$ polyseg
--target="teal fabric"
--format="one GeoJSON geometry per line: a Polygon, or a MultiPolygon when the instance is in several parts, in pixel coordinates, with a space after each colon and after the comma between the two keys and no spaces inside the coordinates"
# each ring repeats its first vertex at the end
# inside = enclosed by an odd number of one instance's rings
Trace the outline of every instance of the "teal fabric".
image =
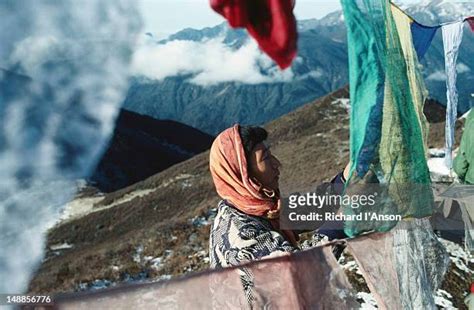
{"type": "MultiPolygon", "coordinates": [[[[423,130],[425,126],[422,114],[422,100],[415,100],[412,91],[418,91],[423,88],[413,44],[409,45],[411,53],[404,53],[389,1],[385,0],[341,0],[348,33],[351,115],[350,131],[351,161],[351,177],[345,191],[351,195],[357,195],[360,190],[365,190],[363,184],[378,183],[378,201],[374,207],[361,209],[344,206],[344,213],[348,215],[371,212],[389,215],[400,215],[404,218],[411,217],[421,218],[433,214],[433,199],[430,187],[430,178],[425,156],[424,137],[423,130]]],[[[386,231],[396,225],[396,221],[345,221],[345,233],[351,237],[369,231],[386,231]]]]}
{"type": "Polygon", "coordinates": [[[385,37],[384,13],[386,5],[384,1],[378,1],[378,5],[372,6],[365,11],[360,9],[356,0],[341,0],[347,28],[348,49],[349,57],[349,73],[351,106],[350,141],[351,147],[352,171],[356,170],[357,175],[361,177],[366,174],[375,154],[380,140],[385,78],[384,70],[385,42],[380,40],[376,40],[377,37],[385,37]]]}

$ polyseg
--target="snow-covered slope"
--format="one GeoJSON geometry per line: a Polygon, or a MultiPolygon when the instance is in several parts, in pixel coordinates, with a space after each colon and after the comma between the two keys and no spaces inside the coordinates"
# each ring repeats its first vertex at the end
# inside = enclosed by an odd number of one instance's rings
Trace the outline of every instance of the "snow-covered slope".
{"type": "Polygon", "coordinates": [[[424,0],[420,4],[410,5],[403,5],[406,10],[410,14],[419,22],[426,25],[434,25],[442,23],[455,21],[464,19],[465,17],[474,16],[474,1],[468,1],[438,0],[430,1],[424,0]]]}

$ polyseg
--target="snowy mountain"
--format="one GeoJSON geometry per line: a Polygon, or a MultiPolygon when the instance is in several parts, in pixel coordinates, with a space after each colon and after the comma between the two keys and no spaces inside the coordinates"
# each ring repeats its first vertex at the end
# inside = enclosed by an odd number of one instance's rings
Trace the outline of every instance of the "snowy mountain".
{"type": "MultiPolygon", "coordinates": [[[[299,33],[299,55],[288,74],[291,78],[285,78],[268,59],[258,62],[252,72],[263,82],[248,84],[237,81],[231,81],[201,85],[191,82],[199,73],[190,73],[185,70],[180,74],[166,77],[158,81],[150,78],[136,77],[130,88],[123,108],[159,119],[169,119],[181,122],[211,134],[216,134],[224,128],[236,122],[242,122],[250,124],[261,124],[285,114],[306,103],[345,85],[348,79],[346,45],[343,38],[332,38],[324,31],[318,31],[306,26],[304,22],[299,24],[309,29],[299,33]]],[[[208,40],[218,38],[224,48],[230,48],[229,54],[244,58],[247,51],[248,36],[241,30],[231,30],[224,23],[215,27],[200,30],[186,29],[171,36],[158,44],[164,45],[176,42],[200,42],[199,48],[206,49],[205,45],[208,40]]],[[[228,69],[237,70],[238,63],[228,69]]]]}
{"type": "MultiPolygon", "coordinates": [[[[162,62],[165,72],[173,61],[178,63],[179,70],[160,75],[160,79],[154,79],[152,75],[147,77],[136,75],[123,106],[127,109],[159,119],[169,119],[181,122],[211,134],[215,134],[236,122],[255,124],[261,124],[285,114],[304,104],[339,88],[348,83],[346,30],[341,10],[329,14],[323,18],[299,21],[298,56],[290,69],[282,73],[278,71],[275,65],[257,55],[249,74],[235,78],[213,67],[212,63],[219,64],[213,66],[229,66],[228,72],[236,72],[249,63],[232,62],[231,58],[249,54],[248,37],[244,30],[232,30],[225,24],[199,30],[187,28],[159,42],[157,46],[168,51],[163,57],[170,58],[169,62],[162,62]],[[226,75],[227,81],[204,84],[199,83],[204,75],[210,75],[209,69],[214,76],[226,75]],[[216,58],[215,45],[229,56],[229,62],[216,58]],[[193,52],[207,55],[189,59],[185,57],[193,52]],[[186,50],[180,49],[184,46],[188,46],[186,50]]],[[[435,1],[430,4],[426,1],[407,8],[408,13],[421,22],[432,25],[439,21],[458,20],[467,15],[474,15],[474,2],[464,3],[449,1],[435,1]]],[[[444,67],[444,55],[441,33],[439,30],[422,63],[425,81],[431,97],[444,104],[446,100],[446,93],[444,67]]],[[[474,36],[466,24],[466,29],[458,60],[458,77],[459,105],[463,111],[473,105],[474,65],[474,36]]],[[[144,67],[153,66],[151,62],[144,67]]]]}
{"type": "Polygon", "coordinates": [[[424,0],[420,4],[412,6],[403,6],[407,11],[411,15],[420,23],[429,26],[434,26],[443,23],[461,20],[470,16],[474,16],[474,2],[466,0],[452,1],[454,0],[437,0],[431,1],[424,0]]]}
{"type": "MultiPolygon", "coordinates": [[[[418,22],[427,26],[435,26],[439,24],[461,20],[467,17],[474,16],[474,1],[470,0],[423,0],[415,4],[408,4],[399,0],[392,1],[404,10],[418,22]]],[[[318,20],[314,20],[314,23],[318,25],[333,26],[343,24],[344,22],[342,11],[336,11],[329,14],[323,18],[318,20]]]]}

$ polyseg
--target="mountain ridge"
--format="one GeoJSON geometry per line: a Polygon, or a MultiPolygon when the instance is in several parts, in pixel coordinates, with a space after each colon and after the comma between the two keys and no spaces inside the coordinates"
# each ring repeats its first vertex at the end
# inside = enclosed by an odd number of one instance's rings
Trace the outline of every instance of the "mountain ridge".
{"type": "MultiPolygon", "coordinates": [[[[347,48],[345,27],[340,10],[329,14],[323,18],[299,21],[299,52],[291,68],[292,78],[284,81],[274,81],[257,84],[247,84],[240,82],[225,82],[203,86],[192,82],[196,75],[184,71],[175,76],[169,76],[159,81],[138,76],[134,78],[124,103],[124,108],[159,119],[170,119],[178,121],[214,135],[236,122],[262,124],[272,120],[306,103],[338,89],[348,83],[347,48]]],[[[198,30],[189,28],[172,35],[158,44],[165,45],[171,42],[189,40],[205,44],[209,40],[216,40],[235,51],[242,47],[249,40],[244,30],[240,29],[232,30],[224,22],[214,27],[208,27],[198,30]]],[[[426,84],[432,98],[444,104],[446,100],[446,91],[444,67],[444,54],[441,31],[438,31],[430,48],[421,63],[426,84]]],[[[459,110],[465,111],[474,104],[473,90],[474,80],[474,58],[472,54],[474,47],[474,35],[466,29],[458,60],[458,76],[459,110]]],[[[436,23],[436,12],[443,8],[445,15],[459,8],[459,4],[451,6],[443,2],[426,11],[426,3],[410,7],[407,12],[420,19],[432,18],[432,23],[436,23]],[[431,15],[423,17],[428,10],[431,15]]],[[[259,72],[264,76],[271,77],[277,69],[274,65],[269,67],[258,67],[259,72]]],[[[468,14],[472,10],[474,15],[474,4],[469,3],[462,6],[468,14]]],[[[459,11],[453,18],[460,15],[459,11]]]]}
{"type": "Polygon", "coordinates": [[[111,192],[128,186],[144,179],[175,164],[191,157],[208,149],[213,141],[213,137],[189,126],[171,120],[158,120],[122,109],[117,119],[113,135],[110,142],[94,172],[87,182],[103,192],[111,192]]]}

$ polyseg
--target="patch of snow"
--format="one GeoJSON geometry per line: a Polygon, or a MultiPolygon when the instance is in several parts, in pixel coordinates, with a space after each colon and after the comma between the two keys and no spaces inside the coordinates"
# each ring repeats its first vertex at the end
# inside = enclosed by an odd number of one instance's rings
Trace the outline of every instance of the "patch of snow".
{"type": "Polygon", "coordinates": [[[346,260],[346,256],[344,252],[342,252],[338,260],[338,263],[342,265],[344,264],[346,260]]]}
{"type": "Polygon", "coordinates": [[[440,158],[429,158],[427,162],[430,173],[431,179],[434,182],[450,182],[454,181],[455,173],[449,169],[446,165],[444,156],[440,158]]]}
{"type": "Polygon", "coordinates": [[[192,186],[192,181],[188,179],[189,180],[184,180],[181,184],[182,188],[187,188],[192,186]]]}
{"type": "MultiPolygon", "coordinates": [[[[431,177],[432,182],[452,183],[455,180],[457,176],[454,171],[449,169],[445,161],[445,150],[438,148],[430,148],[428,153],[430,157],[427,162],[431,177]]],[[[457,156],[458,149],[453,150],[453,158],[457,156]]]]}
{"type": "Polygon", "coordinates": [[[93,212],[99,211],[113,207],[117,205],[125,203],[130,201],[136,198],[140,198],[146,196],[151,193],[155,191],[157,189],[145,189],[143,190],[139,190],[129,193],[125,195],[121,198],[108,205],[102,206],[93,210],[93,212]]]}
{"type": "Polygon", "coordinates": [[[445,161],[444,157],[440,158],[431,158],[429,159],[428,164],[430,171],[443,175],[449,175],[450,171],[449,168],[445,165],[445,161]]]}
{"type": "Polygon", "coordinates": [[[342,289],[336,288],[337,296],[341,299],[343,300],[349,297],[351,294],[350,290],[346,289],[342,289]]]}
{"type": "Polygon", "coordinates": [[[97,196],[95,197],[91,197],[81,198],[75,199],[66,204],[63,208],[63,210],[58,222],[58,224],[61,224],[83,216],[91,212],[93,208],[94,204],[98,202],[104,198],[103,196],[97,196]]]}
{"type": "Polygon", "coordinates": [[[206,226],[210,225],[210,223],[205,217],[201,216],[197,216],[193,218],[190,221],[193,226],[198,227],[206,226]]]}
{"type": "Polygon", "coordinates": [[[112,282],[108,280],[95,280],[92,284],[91,289],[95,290],[100,289],[107,288],[107,287],[111,286],[112,282]]]}
{"type": "Polygon", "coordinates": [[[98,203],[105,198],[102,194],[98,196],[81,198],[74,199],[64,206],[62,214],[59,220],[55,225],[58,226],[71,221],[85,216],[91,213],[97,212],[114,207],[121,204],[125,203],[134,199],[146,196],[151,193],[157,189],[147,189],[143,190],[138,190],[127,194],[110,204],[98,207],[93,206],[98,203]]]}
{"type": "Polygon", "coordinates": [[[161,275],[158,279],[159,281],[164,280],[170,280],[172,277],[172,275],[166,274],[165,275],[161,275]]]}
{"type": "Polygon", "coordinates": [[[136,282],[140,282],[145,281],[148,277],[148,273],[146,272],[141,272],[135,275],[131,275],[127,273],[124,276],[123,282],[129,282],[127,283],[136,282]]]}
{"type": "Polygon", "coordinates": [[[441,289],[439,289],[436,291],[435,300],[435,304],[443,309],[447,309],[449,310],[454,309],[458,309],[454,307],[451,300],[448,300],[452,298],[452,295],[445,291],[441,289]]]}
{"type": "Polygon", "coordinates": [[[205,262],[208,263],[209,261],[209,257],[208,252],[204,250],[200,250],[193,254],[188,256],[188,258],[190,258],[197,257],[201,259],[205,262]]]}
{"type": "MultiPolygon", "coordinates": [[[[473,12],[474,8],[473,4],[467,0],[451,0],[447,1],[441,0],[424,0],[416,4],[404,5],[410,15],[423,24],[431,25],[458,20],[460,20],[470,15],[469,12],[473,12]]],[[[395,2],[400,3],[400,0],[395,2]]]]}
{"type": "Polygon", "coordinates": [[[151,268],[159,270],[157,269],[160,269],[162,267],[163,257],[157,257],[150,260],[151,264],[151,268]]]}
{"type": "Polygon", "coordinates": [[[444,295],[448,298],[452,298],[452,295],[446,291],[441,289],[438,289],[437,294],[439,293],[440,294],[444,295]]]}
{"type": "Polygon", "coordinates": [[[56,251],[68,249],[73,248],[73,245],[66,242],[66,243],[51,245],[50,248],[52,251],[56,251]]]}
{"type": "Polygon", "coordinates": [[[346,98],[338,98],[332,102],[332,104],[341,106],[342,107],[349,111],[350,111],[350,99],[346,98]]]}
{"type": "Polygon", "coordinates": [[[359,268],[359,267],[355,261],[352,260],[345,263],[341,264],[343,268],[349,271],[356,272],[354,273],[361,275],[362,277],[362,273],[359,268]]]}
{"type": "Polygon", "coordinates": [[[136,249],[135,253],[132,255],[133,261],[137,263],[141,263],[142,259],[143,250],[144,250],[143,246],[141,245],[139,245],[136,249]]]}
{"type": "Polygon", "coordinates": [[[439,158],[443,157],[443,159],[445,155],[445,151],[444,149],[436,148],[430,148],[429,151],[429,156],[432,157],[439,158]]]}
{"type": "Polygon", "coordinates": [[[218,97],[224,95],[228,89],[229,89],[230,85],[227,85],[225,88],[215,95],[215,97],[218,97]]]}
{"type": "Polygon", "coordinates": [[[187,174],[179,174],[179,175],[166,181],[161,184],[160,184],[158,188],[166,187],[177,181],[183,180],[191,178],[195,177],[193,176],[195,175],[187,174]]]}
{"type": "Polygon", "coordinates": [[[357,298],[362,300],[363,301],[359,309],[369,310],[378,309],[377,303],[372,295],[372,294],[364,292],[358,292],[357,294],[357,298]]]}
{"type": "Polygon", "coordinates": [[[465,250],[459,245],[453,242],[439,238],[440,242],[442,242],[449,254],[451,260],[455,265],[458,269],[468,274],[473,275],[474,274],[474,270],[472,270],[467,266],[470,264],[474,264],[474,256],[469,253],[465,250]]]}
{"type": "MultiPolygon", "coordinates": [[[[344,269],[349,271],[354,272],[359,275],[363,276],[362,272],[361,272],[359,267],[355,260],[347,260],[347,257],[346,257],[343,252],[339,258],[338,262],[341,266],[344,269]]],[[[328,238],[326,237],[325,237],[326,239],[328,238]]]]}
{"type": "Polygon", "coordinates": [[[78,285],[78,289],[81,291],[92,290],[98,290],[114,286],[117,284],[115,283],[105,279],[97,279],[91,282],[81,283],[78,285]]]}
{"type": "Polygon", "coordinates": [[[194,218],[190,219],[190,223],[194,226],[197,227],[208,226],[214,219],[217,214],[217,208],[213,208],[209,210],[208,211],[205,215],[206,216],[195,216],[194,218]]]}

